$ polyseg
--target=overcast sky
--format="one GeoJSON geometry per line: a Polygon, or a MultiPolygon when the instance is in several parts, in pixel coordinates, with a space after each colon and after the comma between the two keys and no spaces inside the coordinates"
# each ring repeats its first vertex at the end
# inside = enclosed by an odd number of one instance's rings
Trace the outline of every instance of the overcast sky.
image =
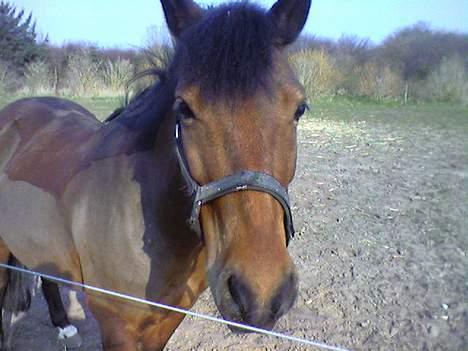
{"type": "MultiPolygon", "coordinates": [[[[142,47],[147,40],[149,28],[157,28],[161,32],[165,32],[165,27],[161,7],[158,0],[12,0],[16,6],[32,12],[37,22],[37,28],[43,34],[48,34],[50,40],[54,45],[72,41],[84,41],[107,47],[142,47]]],[[[308,34],[335,39],[343,35],[356,35],[363,38],[369,38],[376,44],[397,29],[423,21],[435,29],[442,29],[468,33],[468,0],[313,0],[311,11],[305,30],[308,34]]],[[[273,4],[273,0],[260,0],[254,1],[267,9],[273,4]]],[[[201,4],[218,4],[225,1],[201,0],[201,4]]]]}

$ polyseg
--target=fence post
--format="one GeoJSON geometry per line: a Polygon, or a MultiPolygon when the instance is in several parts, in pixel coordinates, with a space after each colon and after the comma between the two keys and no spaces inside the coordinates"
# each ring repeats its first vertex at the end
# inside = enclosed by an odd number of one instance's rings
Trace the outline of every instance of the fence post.
{"type": "Polygon", "coordinates": [[[408,99],[408,92],[409,88],[408,86],[408,82],[409,81],[405,80],[405,84],[404,99],[404,103],[406,106],[408,99]]]}

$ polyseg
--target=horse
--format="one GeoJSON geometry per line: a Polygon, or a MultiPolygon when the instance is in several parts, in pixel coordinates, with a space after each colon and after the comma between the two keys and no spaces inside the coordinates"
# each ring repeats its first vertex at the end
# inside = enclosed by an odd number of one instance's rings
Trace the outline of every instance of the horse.
{"type": "MultiPolygon", "coordinates": [[[[245,1],[204,9],[191,0],[161,0],[166,22],[175,42],[174,54],[168,67],[159,74],[159,80],[134,99],[107,123],[99,123],[85,108],[66,100],[52,97],[30,98],[17,101],[0,110],[0,262],[15,260],[32,270],[186,309],[191,308],[201,293],[209,287],[219,312],[225,319],[269,329],[291,308],[297,296],[298,274],[287,247],[294,231],[287,189],[295,174],[297,124],[307,108],[304,90],[289,64],[286,49],[299,35],[308,16],[311,0],[278,0],[268,11],[245,1]]],[[[182,314],[93,293],[85,289],[88,306],[98,322],[104,351],[162,350],[183,318],[182,314]]],[[[0,303],[12,280],[3,269],[0,273],[0,303]]]]}

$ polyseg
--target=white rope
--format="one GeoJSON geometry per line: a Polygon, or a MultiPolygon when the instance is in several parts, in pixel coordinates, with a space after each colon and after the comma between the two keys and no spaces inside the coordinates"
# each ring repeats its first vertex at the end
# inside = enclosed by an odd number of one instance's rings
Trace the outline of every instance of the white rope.
{"type": "Polygon", "coordinates": [[[172,306],[150,301],[140,298],[89,285],[38,272],[6,264],[0,263],[0,268],[9,269],[37,276],[57,282],[89,290],[135,302],[145,304],[151,306],[176,312],[194,317],[200,318],[219,323],[224,324],[254,332],[300,343],[324,349],[336,351],[350,351],[346,349],[338,346],[332,346],[319,342],[293,336],[283,334],[263,329],[243,324],[222,319],[198,313],[172,306]]]}

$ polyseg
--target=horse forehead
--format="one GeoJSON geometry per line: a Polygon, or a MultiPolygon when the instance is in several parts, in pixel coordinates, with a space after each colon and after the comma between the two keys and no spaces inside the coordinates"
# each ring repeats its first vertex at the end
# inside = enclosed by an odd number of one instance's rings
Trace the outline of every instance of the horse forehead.
{"type": "Polygon", "coordinates": [[[260,88],[254,93],[249,96],[241,98],[237,97],[232,97],[232,99],[221,97],[207,97],[201,92],[200,87],[195,83],[189,84],[180,84],[176,91],[175,96],[181,98],[186,101],[195,113],[201,113],[215,116],[217,120],[224,118],[239,118],[246,115],[251,115],[261,109],[272,106],[274,103],[276,93],[272,90],[268,89],[260,88]]]}

